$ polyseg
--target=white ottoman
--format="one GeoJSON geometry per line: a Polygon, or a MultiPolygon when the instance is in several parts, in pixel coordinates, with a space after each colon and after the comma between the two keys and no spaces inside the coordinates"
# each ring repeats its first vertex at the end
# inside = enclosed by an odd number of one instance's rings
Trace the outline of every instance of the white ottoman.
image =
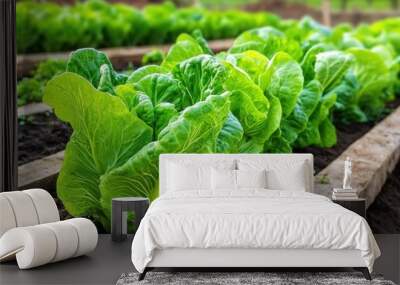
{"type": "Polygon", "coordinates": [[[20,269],[26,269],[78,256],[83,255],[95,249],[98,239],[98,235],[96,227],[90,220],[83,218],[76,218],[59,222],[59,216],[57,208],[53,199],[49,193],[41,189],[31,189],[31,190],[0,193],[0,261],[4,261],[16,258],[18,265],[20,269]]]}

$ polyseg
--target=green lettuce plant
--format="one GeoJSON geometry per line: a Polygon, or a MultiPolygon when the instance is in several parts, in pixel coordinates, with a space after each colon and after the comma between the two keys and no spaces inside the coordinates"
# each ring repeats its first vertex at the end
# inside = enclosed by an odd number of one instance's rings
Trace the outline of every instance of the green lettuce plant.
{"type": "Polygon", "coordinates": [[[143,9],[139,10],[133,6],[120,3],[111,3],[101,0],[91,0],[79,2],[73,5],[60,5],[48,2],[38,2],[29,0],[18,2],[16,8],[16,27],[17,49],[19,53],[29,53],[67,51],[89,46],[95,48],[173,43],[180,34],[185,33],[189,34],[198,29],[209,39],[220,39],[234,37],[249,29],[269,25],[279,25],[279,17],[266,12],[246,12],[238,10],[214,11],[196,7],[177,8],[172,2],[166,2],[159,4],[146,5],[143,9]]]}
{"type": "MultiPolygon", "coordinates": [[[[335,123],[372,120],[381,113],[386,102],[394,98],[399,82],[399,60],[393,43],[382,44],[378,36],[374,34],[375,29],[387,29],[375,24],[366,38],[361,38],[358,31],[343,27],[331,30],[309,19],[299,21],[285,21],[280,24],[281,29],[266,27],[245,32],[237,38],[229,51],[216,54],[212,53],[201,33],[182,33],[159,65],[153,64],[141,67],[128,74],[116,72],[106,54],[94,49],[81,49],[72,53],[67,64],[67,72],[53,78],[46,87],[44,101],[54,108],[57,116],[71,125],[74,131],[66,149],[64,161],[57,183],[57,193],[68,211],[75,216],[89,216],[109,230],[111,199],[117,196],[141,196],[154,200],[158,195],[158,160],[161,153],[238,153],[290,152],[294,149],[310,146],[333,147],[337,141],[335,123]],[[339,34],[348,38],[355,45],[343,46],[336,43],[339,34]]],[[[158,6],[147,7],[147,17],[158,15],[162,23],[167,17],[158,6]]],[[[178,22],[174,29],[187,31],[178,22]]],[[[394,44],[396,34],[389,31],[394,44]]]]}

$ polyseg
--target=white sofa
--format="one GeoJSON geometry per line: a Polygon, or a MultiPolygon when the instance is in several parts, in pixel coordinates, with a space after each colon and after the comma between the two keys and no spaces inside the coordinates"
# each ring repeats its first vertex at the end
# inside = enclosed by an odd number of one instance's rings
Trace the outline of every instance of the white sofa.
{"type": "Polygon", "coordinates": [[[83,255],[95,249],[97,244],[98,236],[96,227],[90,220],[83,218],[75,218],[63,221],[60,221],[58,210],[54,201],[50,194],[46,191],[42,189],[29,189],[31,190],[7,192],[0,193],[0,262],[16,259],[20,269],[26,269],[83,255]]]}

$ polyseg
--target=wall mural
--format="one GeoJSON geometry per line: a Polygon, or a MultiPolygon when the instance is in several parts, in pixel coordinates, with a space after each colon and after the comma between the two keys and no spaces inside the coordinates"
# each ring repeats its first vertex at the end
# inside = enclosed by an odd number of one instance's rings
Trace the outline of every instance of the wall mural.
{"type": "MultiPolygon", "coordinates": [[[[180,10],[170,4],[156,6],[127,15],[123,4],[117,4],[116,9],[124,15],[147,25],[145,31],[153,36],[149,42],[141,41],[136,32],[121,35],[124,25],[101,23],[110,19],[104,16],[95,24],[115,28],[104,33],[111,40],[97,38],[95,32],[88,28],[91,34],[81,31],[81,23],[75,23],[82,37],[61,36],[59,46],[53,41],[52,32],[59,33],[55,25],[45,31],[42,46],[36,45],[37,39],[18,47],[22,51],[29,51],[34,46],[41,51],[50,51],[86,45],[100,47],[109,41],[111,46],[165,42],[176,40],[166,53],[156,50],[146,55],[143,66],[123,71],[114,67],[106,53],[92,48],[79,49],[71,53],[67,61],[52,60],[40,64],[31,78],[20,81],[18,88],[20,105],[41,100],[53,109],[56,117],[65,124],[56,140],[62,139],[66,146],[63,163],[57,182],[57,195],[70,216],[88,216],[106,231],[110,231],[111,198],[123,196],[139,196],[154,199],[158,196],[158,157],[162,153],[265,153],[314,152],[318,171],[321,149],[343,148],[333,156],[340,154],[355,138],[342,135],[346,126],[366,132],[388,113],[387,102],[399,103],[399,90],[400,20],[396,18],[383,20],[354,28],[344,24],[329,29],[308,17],[298,20],[283,20],[271,14],[258,14],[255,18],[248,13],[233,11],[227,14],[206,14],[207,24],[190,25],[183,19],[180,27],[167,27],[158,22],[156,10],[162,14],[169,9],[177,13],[207,13],[196,8],[180,10]],[[236,37],[228,50],[215,54],[206,39],[236,37]],[[230,33],[223,33],[226,27],[211,24],[212,17],[225,17],[232,20],[227,27],[244,22],[241,27],[230,33]],[[80,41],[70,44],[71,37],[80,41]],[[159,37],[160,30],[167,34],[159,37]]],[[[68,13],[85,13],[92,8],[98,13],[106,13],[104,6],[112,5],[97,0],[78,5],[81,9],[69,8],[68,13]]],[[[23,19],[31,14],[30,8],[41,4],[19,3],[18,18],[23,19]]],[[[44,14],[58,13],[58,9],[49,4],[44,14]]],[[[47,115],[46,120],[60,122],[52,115],[47,115]]],[[[21,118],[22,125],[29,125],[30,120],[21,118]]],[[[68,30],[63,23],[61,34],[68,30]]],[[[20,34],[20,40],[29,36],[20,34]]]]}

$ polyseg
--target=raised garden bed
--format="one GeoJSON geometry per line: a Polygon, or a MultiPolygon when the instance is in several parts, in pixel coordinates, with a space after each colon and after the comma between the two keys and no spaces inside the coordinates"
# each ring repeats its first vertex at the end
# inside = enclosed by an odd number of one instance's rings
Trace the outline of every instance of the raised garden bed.
{"type": "Polygon", "coordinates": [[[47,105],[43,103],[30,103],[23,106],[19,107],[18,108],[18,117],[22,118],[25,117],[32,115],[41,113],[52,112],[52,109],[47,105]]]}
{"type": "MultiPolygon", "coordinates": [[[[20,159],[31,160],[36,157],[45,157],[51,151],[56,152],[64,148],[67,141],[71,133],[70,127],[60,121],[51,113],[31,115],[20,127],[20,132],[29,131],[27,133],[19,135],[26,138],[30,136],[29,143],[26,140],[23,147],[32,149],[32,152],[24,152],[33,155],[25,157],[20,152],[20,159]],[[46,125],[41,123],[46,120],[46,125]],[[47,136],[42,136],[44,132],[47,136]],[[38,145],[43,147],[35,147],[38,145]]],[[[374,233],[400,233],[400,224],[396,221],[400,221],[400,163],[388,178],[380,193],[368,210],[368,220],[374,233]]],[[[338,143],[335,147],[327,149],[323,149],[311,147],[301,150],[295,150],[295,152],[308,152],[314,154],[314,165],[316,174],[326,167],[334,160],[354,142],[365,134],[374,127],[374,123],[355,123],[348,125],[342,125],[337,128],[338,139],[338,143]]],[[[54,185],[45,187],[51,192],[55,199],[59,209],[62,218],[71,218],[64,208],[61,201],[56,197],[55,188],[55,184],[56,176],[51,176],[45,183],[54,185]]],[[[390,103],[388,107],[392,110],[400,106],[400,98],[390,103]]],[[[60,165],[61,161],[58,157],[53,155],[53,160],[60,165]]],[[[103,231],[100,225],[99,226],[100,230],[103,231]]]]}
{"type": "MultiPolygon", "coordinates": [[[[21,165],[27,175],[27,165],[47,171],[48,182],[54,182],[63,160],[65,167],[57,184],[57,190],[72,215],[90,217],[105,227],[109,226],[109,201],[115,196],[145,196],[151,200],[157,198],[158,158],[159,153],[199,152],[246,153],[292,152],[294,146],[302,147],[301,152],[312,152],[322,157],[326,155],[318,149],[328,149],[329,156],[316,163],[316,171],[323,169],[314,180],[323,184],[327,191],[321,191],[317,184],[315,192],[329,196],[331,189],[340,185],[343,175],[343,161],[346,156],[353,157],[354,163],[353,185],[371,204],[400,157],[400,131],[396,128],[400,123],[400,107],[372,129],[372,124],[351,124],[343,126],[335,121],[348,122],[376,120],[397,88],[398,70],[391,67],[398,62],[394,58],[384,58],[381,54],[388,51],[389,47],[338,49],[320,51],[317,45],[310,48],[302,59],[304,43],[314,45],[317,33],[322,43],[335,44],[335,40],[324,36],[325,28],[306,18],[303,23],[291,22],[289,28],[311,27],[293,38],[270,27],[246,32],[237,39],[227,53],[214,55],[207,46],[204,38],[184,35],[171,48],[161,66],[146,66],[129,74],[118,73],[105,54],[94,49],[82,49],[71,54],[67,73],[60,74],[47,84],[44,102],[56,110],[59,118],[70,123],[75,129],[74,148],[70,148],[67,156],[60,152],[42,160],[21,165]],[[272,45],[273,33],[283,42],[290,41],[293,45],[272,45]],[[335,124],[339,130],[339,145],[335,148],[337,140],[335,124]],[[85,191],[89,191],[95,195],[87,196],[85,191]],[[90,207],[80,207],[84,204],[94,205],[90,207]],[[329,179],[322,183],[324,177],[329,179]]],[[[397,19],[371,25],[362,31],[373,38],[381,30],[389,32],[397,19]]],[[[345,26],[351,36],[360,41],[350,26],[345,26]]],[[[26,186],[38,185],[29,180],[26,186]]],[[[47,189],[55,189],[49,183],[47,189]]]]}
{"type": "MultiPolygon", "coordinates": [[[[383,116],[381,119],[375,122],[362,123],[340,124],[336,124],[337,136],[337,143],[334,147],[328,148],[307,147],[302,149],[295,149],[294,152],[303,153],[312,153],[314,156],[314,165],[315,173],[318,173],[326,167],[344,151],[354,142],[360,138],[365,134],[384,118],[383,116]]],[[[393,101],[387,104],[387,114],[389,114],[395,109],[400,106],[400,96],[393,101]]]]}
{"type": "MultiPolygon", "coordinates": [[[[48,112],[27,116],[19,121],[19,131],[18,135],[19,141],[19,145],[18,164],[21,165],[25,163],[45,157],[65,149],[65,146],[73,130],[68,125],[62,122],[53,114],[48,112]]],[[[307,147],[303,149],[295,149],[294,152],[301,153],[312,153],[314,156],[314,165],[315,173],[319,172],[327,166],[347,148],[348,146],[361,137],[379,122],[371,122],[369,123],[354,123],[347,125],[341,124],[336,126],[337,130],[338,143],[333,148],[327,148],[307,147]]],[[[400,96],[388,104],[388,113],[400,106],[400,96]]]]}
{"type": "MultiPolygon", "coordinates": [[[[137,66],[141,65],[143,56],[148,53],[154,50],[160,50],[164,52],[168,51],[171,45],[152,45],[154,46],[131,47],[106,48],[101,50],[107,54],[114,67],[118,70],[126,69],[131,64],[137,66]]],[[[67,60],[71,52],[56,52],[52,53],[24,54],[17,56],[17,72],[18,78],[29,75],[36,67],[39,63],[50,59],[55,60],[67,60]]],[[[233,43],[233,39],[227,39],[223,40],[210,41],[209,44],[210,47],[215,53],[229,49],[233,43]]]]}

